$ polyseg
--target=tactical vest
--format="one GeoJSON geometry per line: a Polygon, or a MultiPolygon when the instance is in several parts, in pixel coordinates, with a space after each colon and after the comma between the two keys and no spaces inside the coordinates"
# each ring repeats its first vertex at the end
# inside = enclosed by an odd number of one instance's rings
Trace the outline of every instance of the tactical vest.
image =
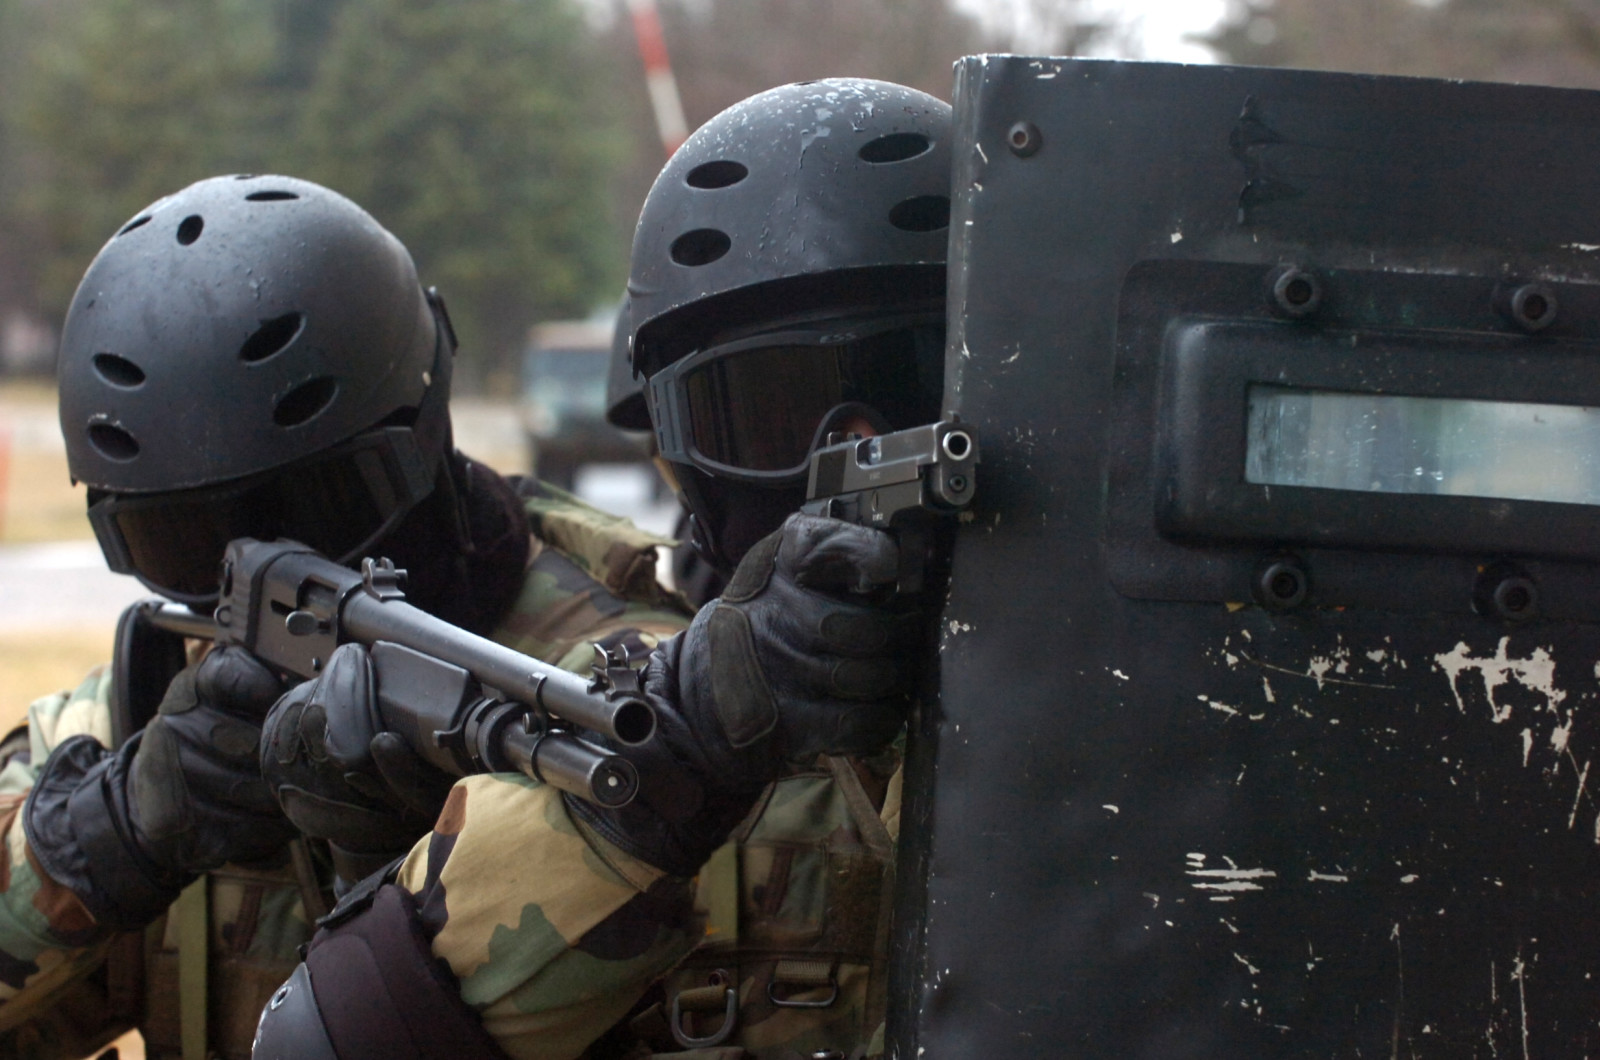
{"type": "Polygon", "coordinates": [[[860,1057],[881,1054],[888,926],[895,842],[885,818],[896,824],[899,795],[898,755],[891,754],[868,760],[822,757],[817,767],[772,784],[727,844],[714,853],[698,877],[697,908],[708,924],[704,942],[663,981],[664,995],[631,1021],[630,1029],[660,1056],[776,1060],[860,1057]]]}

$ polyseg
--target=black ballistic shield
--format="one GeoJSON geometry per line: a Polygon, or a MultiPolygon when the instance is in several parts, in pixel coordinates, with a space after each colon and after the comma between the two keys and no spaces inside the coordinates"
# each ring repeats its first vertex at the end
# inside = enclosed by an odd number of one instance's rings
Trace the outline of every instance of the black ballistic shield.
{"type": "Polygon", "coordinates": [[[1596,723],[1600,708],[1600,93],[1238,68],[978,56],[958,64],[947,408],[984,439],[984,482],[959,530],[939,649],[940,706],[920,718],[909,765],[891,1002],[890,1052],[900,1057],[1261,1058],[1576,1058],[1600,1054],[1600,781],[1596,723]]]}

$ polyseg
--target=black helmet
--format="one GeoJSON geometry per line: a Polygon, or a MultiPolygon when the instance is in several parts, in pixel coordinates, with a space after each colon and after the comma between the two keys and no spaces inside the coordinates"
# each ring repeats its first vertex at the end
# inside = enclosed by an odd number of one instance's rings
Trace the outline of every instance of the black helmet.
{"type": "Polygon", "coordinates": [[[949,105],[901,85],[858,79],[831,79],[784,86],[750,97],[703,125],[667,163],[646,200],[635,236],[629,285],[633,323],[633,369],[648,379],[647,396],[662,455],[673,463],[696,520],[697,539],[724,568],[799,503],[808,452],[841,417],[865,416],[880,431],[937,420],[942,389],[943,301],[951,171],[949,105]]]}
{"type": "MultiPolygon", "coordinates": [[[[635,371],[647,377],[700,342],[710,318],[727,314],[722,302],[774,281],[834,280],[822,300],[849,301],[837,274],[858,269],[869,282],[889,269],[900,273],[931,268],[942,278],[949,216],[951,111],[948,104],[926,93],[888,82],[843,78],[791,84],[763,92],[730,107],[698,129],[674,154],[656,180],[643,207],[634,239],[629,286],[633,314],[635,371]]],[[[857,298],[856,303],[872,307],[877,299],[857,298]]]]}
{"type": "Polygon", "coordinates": [[[93,260],[68,310],[59,353],[60,417],[72,477],[89,487],[90,517],[111,566],[176,599],[199,604],[214,596],[222,546],[234,536],[296,537],[338,560],[349,560],[393,525],[433,488],[440,457],[449,444],[448,387],[454,344],[441,304],[422,289],[406,248],[355,203],[318,185],[284,176],[228,176],[201,181],[148,207],[123,226],[93,260]]]}
{"type": "Polygon", "coordinates": [[[650,431],[651,425],[645,400],[643,380],[634,375],[631,365],[631,312],[630,303],[625,294],[615,321],[607,380],[605,418],[612,425],[622,430],[635,431],[650,431]]]}

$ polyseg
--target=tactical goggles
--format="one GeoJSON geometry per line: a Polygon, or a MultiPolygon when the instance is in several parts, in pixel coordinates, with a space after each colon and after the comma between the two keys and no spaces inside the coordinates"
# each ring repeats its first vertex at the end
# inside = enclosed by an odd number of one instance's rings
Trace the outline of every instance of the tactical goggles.
{"type": "Polygon", "coordinates": [[[218,594],[220,566],[226,543],[240,537],[291,538],[338,562],[348,563],[396,526],[408,511],[433,488],[434,473],[409,427],[389,427],[367,432],[311,458],[218,485],[156,494],[121,495],[91,491],[88,515],[111,570],[135,575],[149,588],[173,600],[194,605],[208,605],[218,594]]]}
{"type": "Polygon", "coordinates": [[[760,484],[783,485],[805,478],[809,456],[846,409],[867,407],[897,430],[938,420],[943,390],[944,327],[941,315],[926,314],[853,323],[834,322],[747,337],[698,350],[657,372],[648,380],[660,454],[669,461],[693,465],[715,476],[760,484]]]}

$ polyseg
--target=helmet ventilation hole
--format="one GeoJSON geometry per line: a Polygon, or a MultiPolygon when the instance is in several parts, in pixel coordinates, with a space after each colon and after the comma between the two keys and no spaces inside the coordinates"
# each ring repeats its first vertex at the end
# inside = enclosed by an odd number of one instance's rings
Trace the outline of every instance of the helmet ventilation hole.
{"type": "Polygon", "coordinates": [[[92,366],[101,379],[112,386],[125,389],[136,388],[145,382],[146,374],[137,364],[116,354],[102,352],[94,355],[92,359],[92,366]]]}
{"type": "Polygon", "coordinates": [[[930,151],[933,145],[928,137],[919,133],[901,132],[877,137],[861,147],[858,152],[858,158],[870,164],[884,164],[902,161],[917,157],[930,151]]]}
{"type": "Polygon", "coordinates": [[[337,382],[329,377],[318,377],[297,386],[277,402],[273,414],[274,422],[281,427],[295,427],[310,421],[330,405],[337,393],[337,382]]]}
{"type": "Polygon", "coordinates": [[[718,189],[728,187],[740,182],[748,176],[748,167],[736,161],[723,159],[704,163],[691,170],[685,178],[687,184],[692,187],[702,189],[718,189]]]}
{"type": "Polygon", "coordinates": [[[143,215],[130,222],[121,229],[117,234],[118,237],[125,235],[146,224],[151,220],[151,215],[143,215]]]}
{"type": "Polygon", "coordinates": [[[177,241],[182,245],[191,245],[199,238],[204,227],[204,222],[202,217],[198,215],[190,215],[179,224],[176,235],[177,241]]]}
{"type": "Polygon", "coordinates": [[[87,434],[94,449],[107,459],[118,462],[130,461],[137,457],[140,451],[140,445],[131,433],[119,426],[105,422],[90,423],[87,434]]]}
{"type": "Polygon", "coordinates": [[[239,356],[245,363],[257,363],[278,354],[292,344],[302,331],[306,315],[296,311],[262,322],[260,327],[247,338],[239,350],[239,356]]]}
{"type": "Polygon", "coordinates": [[[245,197],[247,201],[261,202],[297,200],[300,196],[295,193],[283,190],[265,190],[251,193],[245,197]]]}
{"type": "Polygon", "coordinates": [[[669,252],[673,261],[684,266],[702,266],[720,259],[731,249],[731,238],[724,232],[714,229],[695,229],[680,235],[671,245],[669,252]]]}
{"type": "Polygon", "coordinates": [[[950,201],[947,196],[915,196],[900,202],[890,210],[889,221],[894,227],[911,232],[932,232],[947,228],[949,223],[950,201]]]}

